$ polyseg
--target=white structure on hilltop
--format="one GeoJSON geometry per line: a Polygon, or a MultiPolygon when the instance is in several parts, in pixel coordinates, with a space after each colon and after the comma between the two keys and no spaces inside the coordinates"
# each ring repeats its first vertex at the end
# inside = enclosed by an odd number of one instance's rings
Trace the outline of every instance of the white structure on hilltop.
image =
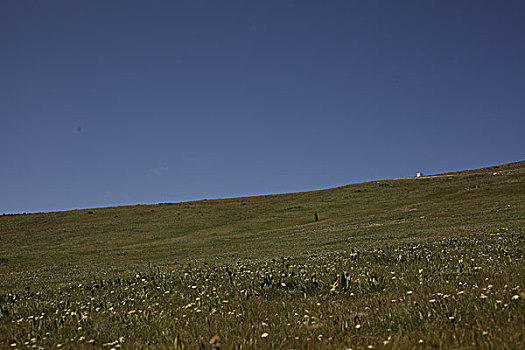
{"type": "Polygon", "coordinates": [[[424,175],[420,172],[419,171],[416,175],[416,177],[421,177],[424,175]]]}

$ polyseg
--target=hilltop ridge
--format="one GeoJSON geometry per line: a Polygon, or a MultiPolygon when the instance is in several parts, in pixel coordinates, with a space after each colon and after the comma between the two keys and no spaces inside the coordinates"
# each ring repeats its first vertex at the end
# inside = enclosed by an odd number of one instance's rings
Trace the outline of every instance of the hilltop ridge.
{"type": "Polygon", "coordinates": [[[10,266],[20,268],[50,266],[60,263],[121,263],[168,262],[172,260],[239,257],[252,258],[338,249],[342,246],[447,236],[472,233],[487,232],[510,222],[519,227],[524,226],[525,200],[525,161],[502,165],[417,178],[386,180],[347,185],[335,188],[308,192],[187,202],[90,209],[62,212],[0,217],[1,256],[9,260],[10,266]],[[313,214],[316,209],[321,217],[318,223],[313,223],[313,214]]]}

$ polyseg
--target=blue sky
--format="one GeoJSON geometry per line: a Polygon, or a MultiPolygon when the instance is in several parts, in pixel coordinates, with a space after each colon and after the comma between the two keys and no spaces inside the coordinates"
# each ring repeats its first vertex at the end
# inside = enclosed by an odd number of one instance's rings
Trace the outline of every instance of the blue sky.
{"type": "Polygon", "coordinates": [[[525,1],[293,1],[289,0],[241,1],[39,1],[5,0],[0,3],[0,203],[0,213],[48,211],[142,203],[175,202],[206,198],[218,198],[312,190],[365,181],[481,167],[525,159],[525,20],[525,1]]]}

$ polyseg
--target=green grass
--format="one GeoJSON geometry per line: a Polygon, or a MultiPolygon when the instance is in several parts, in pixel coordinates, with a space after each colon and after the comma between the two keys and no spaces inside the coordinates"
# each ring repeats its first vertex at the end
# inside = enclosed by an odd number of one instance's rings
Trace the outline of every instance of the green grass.
{"type": "Polygon", "coordinates": [[[146,205],[0,217],[0,348],[109,348],[212,348],[221,343],[221,348],[408,348],[524,348],[525,172],[525,161],[501,166],[421,178],[378,181],[313,192],[172,204],[146,205]],[[317,210],[321,221],[313,223],[313,210],[317,210]]]}

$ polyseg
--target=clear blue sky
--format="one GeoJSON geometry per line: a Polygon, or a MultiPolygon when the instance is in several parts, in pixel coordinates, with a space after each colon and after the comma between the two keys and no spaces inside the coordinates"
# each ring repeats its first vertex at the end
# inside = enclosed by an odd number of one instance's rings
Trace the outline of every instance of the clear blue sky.
{"type": "Polygon", "coordinates": [[[1,0],[0,11],[0,213],[49,211],[128,204],[168,202],[309,190],[366,181],[481,167],[525,159],[525,1],[420,1],[308,1],[304,0],[176,1],[47,1],[1,0]]]}

